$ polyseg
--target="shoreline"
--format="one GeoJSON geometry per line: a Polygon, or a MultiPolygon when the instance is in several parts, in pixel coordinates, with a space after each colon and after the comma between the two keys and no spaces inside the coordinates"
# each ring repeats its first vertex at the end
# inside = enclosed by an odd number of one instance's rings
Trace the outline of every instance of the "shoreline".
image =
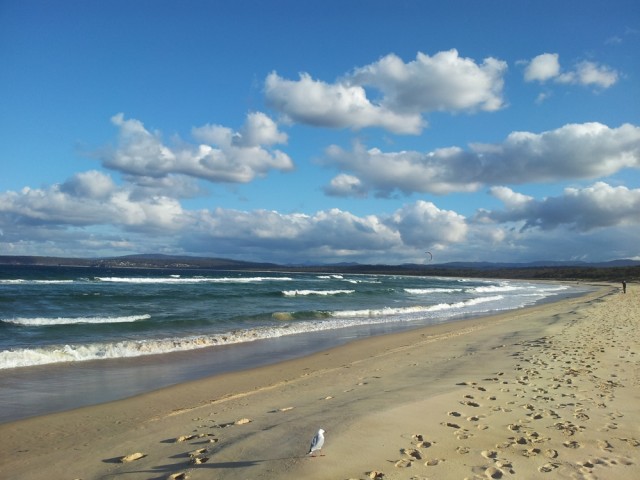
{"type": "MultiPolygon", "coordinates": [[[[162,354],[73,362],[65,362],[0,370],[0,404],[4,406],[0,411],[0,424],[41,415],[45,415],[127,398],[190,381],[232,372],[249,369],[302,357],[364,338],[420,329],[428,325],[423,321],[406,321],[408,322],[372,324],[306,332],[227,345],[222,345],[162,354]]],[[[534,304],[509,310],[469,314],[458,314],[441,319],[435,318],[430,321],[434,325],[490,316],[560,301],[585,294],[572,282],[553,282],[558,285],[566,284],[570,290],[543,298],[534,304]]]]}
{"type": "Polygon", "coordinates": [[[631,356],[637,344],[638,325],[625,323],[623,332],[610,328],[604,341],[583,331],[583,326],[600,330],[621,319],[619,311],[628,311],[638,294],[634,285],[622,296],[614,285],[584,295],[486,317],[474,318],[362,339],[301,358],[184,383],[122,400],[0,425],[4,441],[0,447],[0,471],[16,478],[113,478],[126,474],[128,478],[209,478],[213,472],[221,478],[371,478],[367,472],[384,471],[387,478],[426,478],[427,474],[447,478],[515,472],[529,478],[545,471],[596,469],[614,476],[620,467],[638,473],[638,409],[617,401],[638,397],[637,359],[631,356]],[[321,427],[327,430],[326,457],[309,461],[304,455],[312,434],[321,427]],[[578,380],[591,381],[595,375],[602,379],[597,388],[588,384],[578,387],[578,380]],[[555,348],[555,341],[575,346],[571,354],[555,348]],[[565,442],[577,441],[576,449],[553,443],[557,435],[565,442]],[[122,464],[122,457],[139,452],[143,457],[122,464]],[[547,380],[541,370],[562,367],[547,380]],[[587,353],[591,373],[581,375],[587,353]],[[572,355],[565,365],[558,360],[562,355],[572,355]],[[529,424],[542,423],[547,426],[532,430],[529,424]],[[610,406],[598,407],[598,395],[610,406]],[[556,452],[556,458],[544,457],[547,450],[556,452]],[[601,320],[609,311],[617,317],[601,320]],[[600,438],[586,441],[588,432],[600,438]],[[601,428],[590,428],[597,419],[601,428]],[[530,451],[526,457],[515,449],[530,451]]]}

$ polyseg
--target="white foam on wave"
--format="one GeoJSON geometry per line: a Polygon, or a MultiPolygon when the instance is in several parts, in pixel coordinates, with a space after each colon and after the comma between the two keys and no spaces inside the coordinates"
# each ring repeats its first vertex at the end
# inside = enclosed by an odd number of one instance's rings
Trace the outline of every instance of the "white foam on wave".
{"type": "Polygon", "coordinates": [[[148,284],[178,284],[201,283],[255,283],[269,281],[293,281],[292,277],[225,277],[219,278],[213,277],[197,277],[185,278],[172,276],[168,278],[164,277],[95,277],[95,279],[102,282],[121,283],[148,284]]]}
{"type": "Polygon", "coordinates": [[[73,283],[73,280],[42,280],[20,279],[0,279],[0,284],[9,285],[38,284],[68,284],[73,283]]]}
{"type": "Polygon", "coordinates": [[[288,290],[282,292],[283,295],[288,297],[316,295],[321,296],[329,296],[338,295],[353,294],[356,290],[288,290]]]}
{"type": "Polygon", "coordinates": [[[504,292],[508,292],[522,289],[527,287],[509,285],[507,284],[503,284],[499,285],[479,286],[469,290],[477,293],[487,293],[504,292]]]}
{"type": "Polygon", "coordinates": [[[501,300],[503,296],[495,296],[468,300],[452,304],[442,304],[424,307],[386,308],[377,310],[343,311],[327,312],[332,316],[322,321],[305,320],[288,322],[294,317],[283,312],[278,325],[268,326],[217,334],[186,337],[175,337],[163,339],[128,340],[110,343],[95,343],[79,345],[62,345],[34,348],[19,348],[0,352],[0,369],[6,369],[66,362],[74,362],[135,357],[193,350],[202,348],[250,342],[257,340],[274,338],[296,334],[341,329],[354,326],[395,322],[405,320],[410,321],[416,319],[411,314],[421,314],[471,306],[484,302],[501,300]],[[363,322],[363,316],[369,319],[363,322]]]}
{"type": "Polygon", "coordinates": [[[221,334],[186,337],[181,338],[177,337],[162,339],[128,340],[110,343],[96,343],[77,345],[58,345],[36,348],[18,348],[0,352],[0,369],[5,369],[59,363],[126,358],[186,351],[215,346],[242,343],[262,339],[273,338],[306,331],[300,328],[291,328],[287,325],[279,328],[266,327],[250,330],[242,330],[221,334]]]}
{"type": "Polygon", "coordinates": [[[418,295],[428,294],[435,293],[449,293],[460,292],[464,290],[460,288],[405,288],[404,290],[406,293],[418,295]]]}
{"type": "Polygon", "coordinates": [[[504,299],[503,295],[496,295],[488,297],[480,297],[453,303],[442,303],[434,305],[424,306],[419,305],[415,306],[393,308],[389,307],[378,309],[346,310],[332,313],[333,316],[344,317],[377,317],[394,315],[402,315],[440,311],[444,310],[459,309],[489,302],[496,302],[504,299]]]}
{"type": "Polygon", "coordinates": [[[50,318],[44,317],[28,318],[18,317],[20,318],[2,319],[1,322],[24,326],[56,326],[82,324],[101,324],[124,323],[129,323],[144,320],[151,318],[148,313],[143,315],[138,315],[114,317],[64,317],[50,318]]]}

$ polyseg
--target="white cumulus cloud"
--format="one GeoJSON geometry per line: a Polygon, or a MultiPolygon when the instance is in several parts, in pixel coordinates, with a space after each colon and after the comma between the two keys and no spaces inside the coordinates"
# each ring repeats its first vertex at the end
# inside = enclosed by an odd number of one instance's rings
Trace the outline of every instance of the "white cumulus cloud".
{"type": "Polygon", "coordinates": [[[96,171],[91,171],[77,174],[65,183],[37,189],[26,187],[19,192],[11,191],[0,193],[0,214],[8,223],[25,225],[78,226],[115,225],[125,228],[170,231],[174,231],[184,226],[187,216],[177,200],[166,196],[155,195],[147,197],[135,197],[131,189],[124,187],[116,187],[108,176],[96,171]]]}
{"type": "Polygon", "coordinates": [[[331,180],[329,185],[324,188],[326,194],[331,196],[346,197],[365,197],[368,193],[359,178],[355,176],[346,174],[339,174],[331,180]]]}
{"type": "Polygon", "coordinates": [[[585,86],[592,86],[602,88],[609,88],[617,82],[620,75],[616,70],[608,66],[599,64],[591,61],[582,61],[576,64],[573,69],[565,70],[562,69],[559,61],[559,54],[555,53],[545,53],[535,57],[527,63],[524,72],[524,79],[529,82],[536,81],[543,83],[549,81],[565,84],[573,84],[585,86]]]}
{"type": "Polygon", "coordinates": [[[406,63],[396,55],[390,54],[371,64],[355,69],[332,84],[313,79],[308,73],[301,74],[299,80],[286,80],[274,72],[267,76],[265,83],[265,94],[268,104],[279,111],[291,121],[325,127],[361,129],[368,127],[380,127],[397,134],[419,134],[426,124],[423,114],[435,111],[457,112],[462,111],[495,111],[503,106],[503,77],[507,69],[506,62],[489,57],[479,64],[472,59],[460,57],[457,50],[453,49],[430,56],[419,52],[414,60],[406,63]]]}
{"type": "MultiPolygon", "coordinates": [[[[383,152],[377,148],[367,149],[357,143],[350,152],[334,145],[326,150],[325,163],[359,179],[359,192],[374,191],[381,195],[388,195],[395,191],[411,194],[415,192],[440,194],[474,191],[484,185],[493,185],[535,183],[594,178],[611,175],[625,168],[640,168],[640,128],[628,123],[614,129],[599,123],[567,124],[557,129],[540,133],[522,132],[513,132],[501,144],[471,144],[468,150],[457,147],[443,148],[424,153],[415,151],[383,152]]],[[[338,194],[337,189],[326,188],[326,193],[338,194]]],[[[349,191],[343,188],[340,193],[344,194],[349,191]]]]}
{"type": "Polygon", "coordinates": [[[622,186],[614,187],[604,182],[597,182],[591,186],[584,188],[567,188],[561,196],[549,197],[538,200],[518,194],[505,187],[494,189],[490,192],[505,202],[505,209],[500,211],[480,212],[478,216],[488,218],[498,223],[520,222],[524,230],[536,227],[546,231],[565,226],[573,230],[585,232],[608,227],[632,225],[640,226],[640,189],[632,189],[622,186]]]}
{"type": "Polygon", "coordinates": [[[467,229],[465,217],[452,211],[442,210],[430,202],[419,201],[414,204],[408,204],[389,215],[371,215],[361,216],[336,208],[320,211],[313,214],[285,214],[266,210],[243,211],[224,209],[202,212],[198,218],[197,227],[184,237],[183,245],[191,251],[208,251],[214,246],[216,251],[234,253],[245,251],[262,254],[268,253],[274,258],[306,260],[320,258],[331,261],[338,261],[345,257],[352,259],[381,258],[389,262],[390,251],[395,258],[413,258],[422,256],[425,245],[444,245],[461,242],[465,239],[467,229]]]}
{"type": "Polygon", "coordinates": [[[193,136],[202,143],[195,145],[183,144],[172,148],[163,143],[158,133],[149,132],[140,121],[133,119],[125,119],[121,113],[112,118],[113,123],[120,128],[117,147],[103,156],[102,160],[105,167],[117,170],[129,176],[133,182],[137,178],[161,178],[171,175],[184,175],[213,182],[246,183],[273,170],[288,171],[293,170],[293,161],[283,152],[269,147],[274,144],[286,142],[287,135],[279,132],[274,122],[262,113],[254,113],[249,115],[245,124],[238,133],[229,128],[218,125],[207,125],[193,129],[193,136]]]}
{"type": "Polygon", "coordinates": [[[268,104],[283,113],[290,121],[323,127],[360,129],[368,127],[380,127],[399,134],[418,134],[424,125],[420,115],[414,112],[402,114],[373,103],[367,98],[365,90],[362,86],[343,83],[329,84],[312,78],[307,74],[301,74],[298,82],[284,79],[272,72],[267,78],[265,84],[265,93],[268,104]]]}
{"type": "Polygon", "coordinates": [[[467,226],[465,217],[453,211],[442,210],[432,203],[419,200],[413,204],[407,205],[395,212],[389,222],[398,230],[405,245],[409,245],[419,248],[424,248],[430,245],[444,243],[444,244],[461,242],[465,239],[467,232],[467,226]]]}
{"type": "Polygon", "coordinates": [[[432,56],[419,52],[413,61],[406,63],[396,55],[390,54],[382,58],[377,62],[357,69],[347,77],[351,83],[377,88],[382,94],[381,104],[395,111],[404,112],[456,111],[475,110],[495,111],[503,106],[502,92],[503,86],[503,77],[507,69],[506,62],[490,57],[484,59],[480,65],[470,58],[460,57],[456,49],[439,52],[432,56]]]}
{"type": "Polygon", "coordinates": [[[560,70],[559,55],[556,53],[546,53],[537,56],[530,61],[525,69],[524,75],[525,81],[537,81],[544,82],[556,77],[560,74],[560,70]]]}

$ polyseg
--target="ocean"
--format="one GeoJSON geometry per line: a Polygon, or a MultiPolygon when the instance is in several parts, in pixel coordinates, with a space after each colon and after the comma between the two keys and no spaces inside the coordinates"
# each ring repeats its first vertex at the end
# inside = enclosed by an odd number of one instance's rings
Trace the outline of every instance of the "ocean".
{"type": "Polygon", "coordinates": [[[519,308],[562,296],[581,294],[585,287],[541,282],[405,276],[236,271],[88,268],[24,266],[0,266],[0,422],[118,399],[192,379],[297,357],[359,338],[519,308]]]}

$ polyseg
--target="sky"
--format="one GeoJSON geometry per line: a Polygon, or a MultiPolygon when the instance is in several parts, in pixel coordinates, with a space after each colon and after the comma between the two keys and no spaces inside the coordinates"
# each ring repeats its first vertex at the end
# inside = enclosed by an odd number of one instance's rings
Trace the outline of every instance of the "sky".
{"type": "Polygon", "coordinates": [[[207,1],[129,0],[0,0],[0,255],[105,257],[144,253],[217,257],[286,264],[347,262],[397,264],[430,262],[459,261],[509,262],[640,259],[640,3],[635,0],[442,0],[261,0],[207,1]]]}

